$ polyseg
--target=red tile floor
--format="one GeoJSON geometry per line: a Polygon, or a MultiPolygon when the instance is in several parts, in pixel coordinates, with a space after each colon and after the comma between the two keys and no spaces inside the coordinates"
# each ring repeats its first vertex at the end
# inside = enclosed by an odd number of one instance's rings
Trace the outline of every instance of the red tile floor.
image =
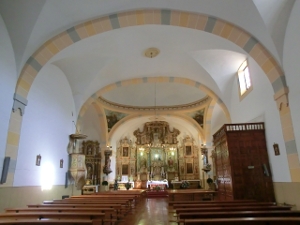
{"type": "Polygon", "coordinates": [[[143,198],[134,209],[119,222],[116,224],[121,225],[177,225],[175,216],[172,208],[169,208],[168,202],[168,198],[143,198]]]}

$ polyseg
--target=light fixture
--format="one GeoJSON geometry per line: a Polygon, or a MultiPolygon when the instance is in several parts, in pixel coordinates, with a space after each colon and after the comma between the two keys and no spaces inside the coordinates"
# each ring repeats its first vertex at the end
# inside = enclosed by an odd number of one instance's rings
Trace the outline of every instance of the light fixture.
{"type": "Polygon", "coordinates": [[[160,53],[159,49],[153,47],[151,48],[146,49],[144,53],[146,57],[150,58],[154,58],[155,57],[160,53]]]}

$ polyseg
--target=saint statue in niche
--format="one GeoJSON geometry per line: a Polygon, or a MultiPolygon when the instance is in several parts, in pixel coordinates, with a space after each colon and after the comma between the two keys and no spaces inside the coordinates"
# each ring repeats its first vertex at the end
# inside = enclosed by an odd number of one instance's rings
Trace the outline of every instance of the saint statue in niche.
{"type": "Polygon", "coordinates": [[[146,159],[144,158],[142,158],[140,164],[141,169],[142,167],[146,167],[146,159]]]}
{"type": "Polygon", "coordinates": [[[92,167],[89,165],[87,168],[87,179],[92,179],[92,167]]]}
{"type": "Polygon", "coordinates": [[[173,167],[173,159],[170,157],[169,156],[168,163],[169,167],[173,167]]]}

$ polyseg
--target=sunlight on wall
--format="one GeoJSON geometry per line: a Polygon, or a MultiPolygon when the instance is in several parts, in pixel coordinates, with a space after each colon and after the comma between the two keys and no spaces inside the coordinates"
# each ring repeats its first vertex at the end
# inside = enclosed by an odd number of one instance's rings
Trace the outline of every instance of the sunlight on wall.
{"type": "Polygon", "coordinates": [[[54,167],[51,163],[47,162],[43,165],[42,164],[41,177],[41,185],[42,191],[45,190],[51,190],[54,182],[54,167]]]}

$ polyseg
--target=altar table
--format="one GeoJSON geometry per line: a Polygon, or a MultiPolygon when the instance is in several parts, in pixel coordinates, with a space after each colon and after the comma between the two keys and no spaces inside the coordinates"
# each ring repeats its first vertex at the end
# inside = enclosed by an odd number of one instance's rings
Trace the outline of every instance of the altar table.
{"type": "Polygon", "coordinates": [[[151,187],[158,186],[163,187],[163,190],[165,186],[169,187],[168,182],[169,181],[147,181],[147,189],[149,186],[151,190],[151,187]]]}

